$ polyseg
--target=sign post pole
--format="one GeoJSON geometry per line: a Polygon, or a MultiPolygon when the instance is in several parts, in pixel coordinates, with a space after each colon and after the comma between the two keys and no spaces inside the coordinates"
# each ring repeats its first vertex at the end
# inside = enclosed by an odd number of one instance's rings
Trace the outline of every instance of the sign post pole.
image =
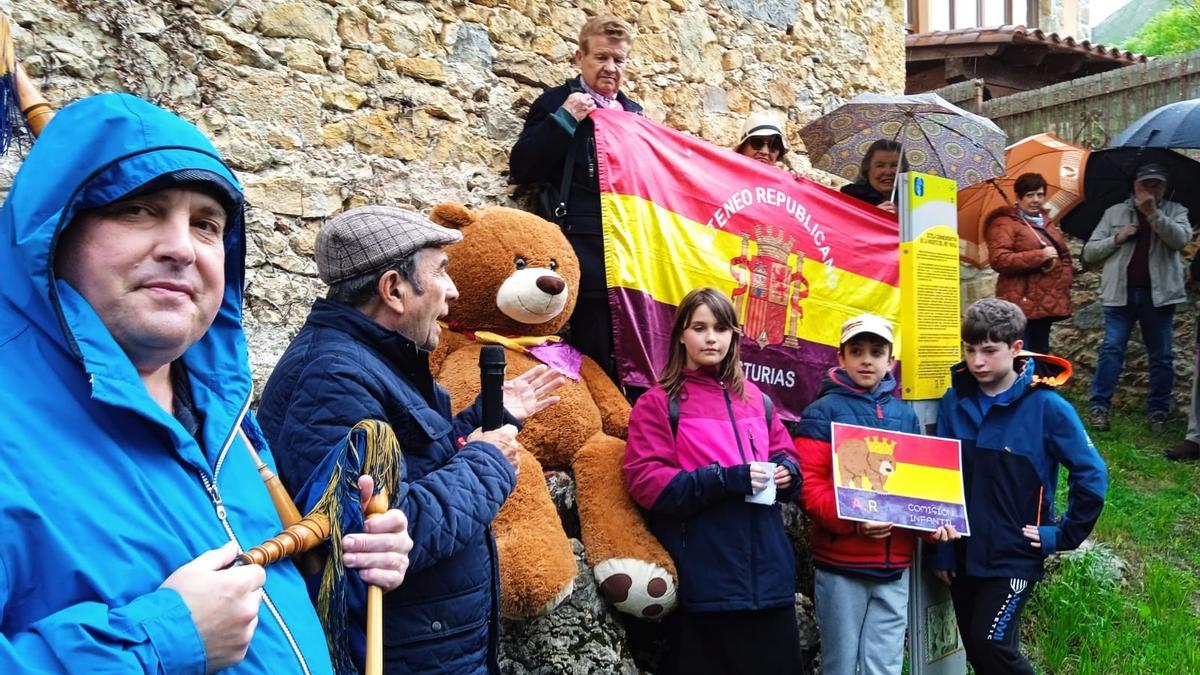
{"type": "MultiPolygon", "coordinates": [[[[950,384],[950,368],[961,359],[959,283],[959,246],[957,232],[957,192],[954,180],[908,171],[899,175],[901,326],[900,348],[902,395],[916,411],[924,429],[931,430],[936,420],[938,401],[950,384]]],[[[924,544],[918,546],[910,576],[908,655],[911,675],[963,675],[966,671],[966,662],[948,589],[924,568],[924,544]]]]}

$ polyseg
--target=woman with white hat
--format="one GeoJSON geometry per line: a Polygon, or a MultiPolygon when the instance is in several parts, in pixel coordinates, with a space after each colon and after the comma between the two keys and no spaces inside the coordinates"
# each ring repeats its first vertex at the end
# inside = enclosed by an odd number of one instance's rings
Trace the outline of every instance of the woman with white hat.
{"type": "Polygon", "coordinates": [[[752,113],[745,121],[739,142],[734,149],[738,153],[767,164],[774,165],[780,162],[789,149],[783,137],[782,127],[772,114],[764,112],[752,113]]]}

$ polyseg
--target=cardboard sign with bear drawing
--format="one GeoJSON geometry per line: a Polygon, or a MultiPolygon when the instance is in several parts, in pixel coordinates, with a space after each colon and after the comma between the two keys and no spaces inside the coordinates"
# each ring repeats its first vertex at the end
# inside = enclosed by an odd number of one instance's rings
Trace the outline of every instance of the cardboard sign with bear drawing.
{"type": "Polygon", "coordinates": [[[893,522],[895,526],[931,532],[944,524],[951,524],[964,536],[970,535],[961,467],[960,441],[838,423],[832,423],[832,459],[839,517],[848,520],[893,522]]]}

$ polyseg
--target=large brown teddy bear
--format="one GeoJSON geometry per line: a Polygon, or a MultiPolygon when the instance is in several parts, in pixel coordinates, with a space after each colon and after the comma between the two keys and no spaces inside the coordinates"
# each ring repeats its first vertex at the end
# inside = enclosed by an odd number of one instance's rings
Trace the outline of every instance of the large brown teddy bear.
{"type": "Polygon", "coordinates": [[[479,352],[486,343],[505,345],[507,380],[544,363],[574,375],[557,393],[561,401],[527,419],[517,439],[522,445],[517,486],[493,524],[500,557],[502,614],[512,617],[526,617],[550,611],[571,593],[577,569],[572,550],[550,496],[542,467],[573,470],[585,556],[605,597],[621,611],[644,618],[657,618],[669,612],[675,604],[675,568],[667,553],[648,530],[638,509],[625,490],[620,472],[630,407],[617,388],[596,363],[553,337],[565,324],[574,308],[580,273],[578,261],[558,227],[533,214],[498,206],[474,212],[458,204],[441,204],[429,215],[434,222],[463,231],[464,240],[448,247],[449,273],[459,290],[431,363],[436,379],[449,390],[455,410],[464,408],[479,394],[479,352]]]}

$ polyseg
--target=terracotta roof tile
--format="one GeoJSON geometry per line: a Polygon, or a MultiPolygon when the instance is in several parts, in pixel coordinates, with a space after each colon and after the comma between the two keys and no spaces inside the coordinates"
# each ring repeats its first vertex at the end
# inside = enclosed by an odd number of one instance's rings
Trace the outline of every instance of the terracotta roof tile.
{"type": "Polygon", "coordinates": [[[1099,44],[1092,44],[1089,40],[1079,41],[1070,36],[1061,36],[1057,33],[1046,33],[1039,29],[1016,25],[1006,25],[1001,27],[984,28],[972,27],[952,30],[910,34],[906,36],[906,49],[936,46],[973,44],[990,45],[1009,43],[1027,45],[1043,44],[1056,51],[1068,51],[1084,53],[1091,59],[1132,63],[1144,63],[1149,60],[1146,56],[1099,44]]]}

